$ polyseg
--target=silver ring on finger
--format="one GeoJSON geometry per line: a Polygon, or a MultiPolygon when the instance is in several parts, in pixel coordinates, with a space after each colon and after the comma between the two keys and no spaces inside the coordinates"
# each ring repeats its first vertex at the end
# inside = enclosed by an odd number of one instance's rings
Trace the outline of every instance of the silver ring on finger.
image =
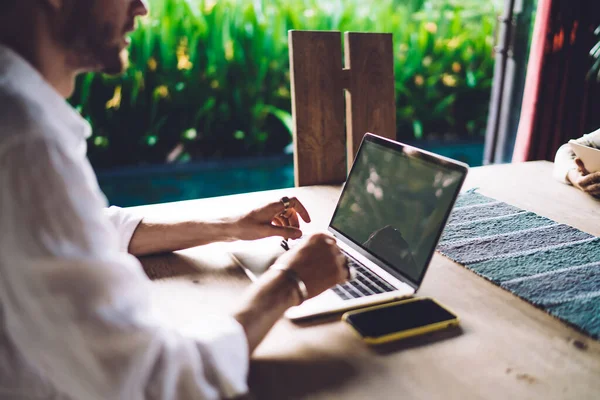
{"type": "Polygon", "coordinates": [[[289,207],[290,209],[290,201],[289,197],[285,196],[283,196],[280,200],[282,203],[284,207],[284,209],[286,212],[289,207]]]}
{"type": "Polygon", "coordinates": [[[289,216],[288,211],[290,207],[290,201],[289,197],[285,196],[280,199],[280,202],[284,205],[284,210],[278,215],[281,217],[285,218],[289,218],[290,214],[289,216]]]}

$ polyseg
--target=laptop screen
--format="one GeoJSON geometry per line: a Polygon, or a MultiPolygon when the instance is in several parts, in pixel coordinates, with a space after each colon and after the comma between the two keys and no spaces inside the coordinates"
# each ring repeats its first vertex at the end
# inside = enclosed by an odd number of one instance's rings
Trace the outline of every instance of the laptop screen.
{"type": "Polygon", "coordinates": [[[365,140],[362,144],[335,211],[330,226],[359,246],[365,251],[386,264],[388,268],[417,284],[421,282],[454,201],[465,177],[466,169],[421,152],[414,148],[393,142],[365,140]]]}

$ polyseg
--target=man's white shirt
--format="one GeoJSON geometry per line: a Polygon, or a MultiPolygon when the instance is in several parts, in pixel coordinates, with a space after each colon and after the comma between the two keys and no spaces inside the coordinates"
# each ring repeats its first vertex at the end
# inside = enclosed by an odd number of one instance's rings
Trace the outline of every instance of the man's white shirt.
{"type": "Polygon", "coordinates": [[[72,109],[32,66],[10,49],[0,46],[0,399],[196,399],[228,397],[245,393],[249,360],[247,339],[241,325],[230,316],[199,315],[184,324],[167,321],[152,309],[151,300],[153,288],[137,259],[126,252],[140,218],[119,208],[109,208],[86,156],[86,139],[92,134],[89,124],[72,109]]]}

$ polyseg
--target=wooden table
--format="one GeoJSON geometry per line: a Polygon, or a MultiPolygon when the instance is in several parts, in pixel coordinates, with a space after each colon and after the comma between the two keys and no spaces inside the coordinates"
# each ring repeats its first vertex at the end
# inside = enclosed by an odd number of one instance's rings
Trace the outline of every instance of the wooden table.
{"type": "MultiPolygon", "coordinates": [[[[286,399],[290,398],[391,399],[600,399],[600,344],[446,258],[436,253],[419,294],[435,297],[456,312],[461,319],[461,330],[403,341],[377,349],[371,348],[359,341],[337,317],[311,324],[297,325],[285,320],[279,322],[256,351],[251,364],[250,383],[252,393],[258,398],[286,399]]],[[[227,245],[216,244],[164,256],[149,257],[142,260],[147,271],[162,289],[156,301],[177,318],[195,318],[207,309],[225,312],[237,301],[241,289],[249,282],[226,254],[227,245]]],[[[543,162],[472,168],[464,188],[479,187],[481,193],[596,235],[600,236],[600,202],[551,178],[552,163],[543,162]]],[[[309,232],[326,228],[339,194],[339,188],[326,186],[289,189],[169,204],[140,207],[141,212],[167,218],[212,217],[255,206],[288,195],[298,196],[311,212],[314,222],[306,227],[309,232]]]]}

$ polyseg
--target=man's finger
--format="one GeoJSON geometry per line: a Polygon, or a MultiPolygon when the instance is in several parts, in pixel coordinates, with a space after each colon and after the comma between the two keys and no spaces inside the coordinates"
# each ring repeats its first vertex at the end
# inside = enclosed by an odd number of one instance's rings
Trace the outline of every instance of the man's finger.
{"type": "Polygon", "coordinates": [[[595,193],[600,193],[600,183],[595,183],[597,184],[592,184],[585,187],[584,191],[593,195],[595,193]]]}
{"type": "Polygon", "coordinates": [[[308,223],[312,221],[308,212],[302,203],[295,197],[294,197],[290,199],[290,207],[294,208],[303,220],[308,223]]]}
{"type": "Polygon", "coordinates": [[[297,239],[301,237],[302,236],[302,232],[299,228],[290,227],[272,226],[271,230],[270,231],[270,236],[280,236],[286,239],[297,239]]]}
{"type": "Polygon", "coordinates": [[[275,226],[279,226],[279,227],[283,226],[283,224],[282,220],[278,217],[274,218],[272,222],[275,226]]]}
{"type": "Polygon", "coordinates": [[[585,188],[591,185],[595,184],[600,183],[600,172],[596,172],[596,173],[589,174],[584,177],[579,181],[579,185],[583,188],[585,188]]]}
{"type": "Polygon", "coordinates": [[[324,239],[328,244],[333,245],[335,245],[337,243],[335,238],[330,236],[328,236],[324,239]]]}
{"type": "Polygon", "coordinates": [[[348,281],[350,276],[348,260],[347,257],[342,254],[336,256],[336,262],[338,266],[339,270],[339,277],[338,282],[342,283],[348,281]]]}
{"type": "MultiPolygon", "coordinates": [[[[305,208],[301,202],[295,197],[290,198],[288,210],[293,209],[299,214],[306,223],[311,222],[310,216],[305,208]]],[[[285,211],[285,207],[282,201],[278,201],[269,204],[261,209],[270,215],[276,216],[280,214],[285,211]]]]}
{"type": "Polygon", "coordinates": [[[296,212],[294,211],[293,210],[289,218],[288,219],[292,227],[299,228],[300,226],[298,216],[296,212]]]}
{"type": "Polygon", "coordinates": [[[583,162],[580,158],[575,158],[575,162],[578,167],[579,172],[584,176],[589,174],[589,173],[585,167],[584,163],[583,162]]]}

